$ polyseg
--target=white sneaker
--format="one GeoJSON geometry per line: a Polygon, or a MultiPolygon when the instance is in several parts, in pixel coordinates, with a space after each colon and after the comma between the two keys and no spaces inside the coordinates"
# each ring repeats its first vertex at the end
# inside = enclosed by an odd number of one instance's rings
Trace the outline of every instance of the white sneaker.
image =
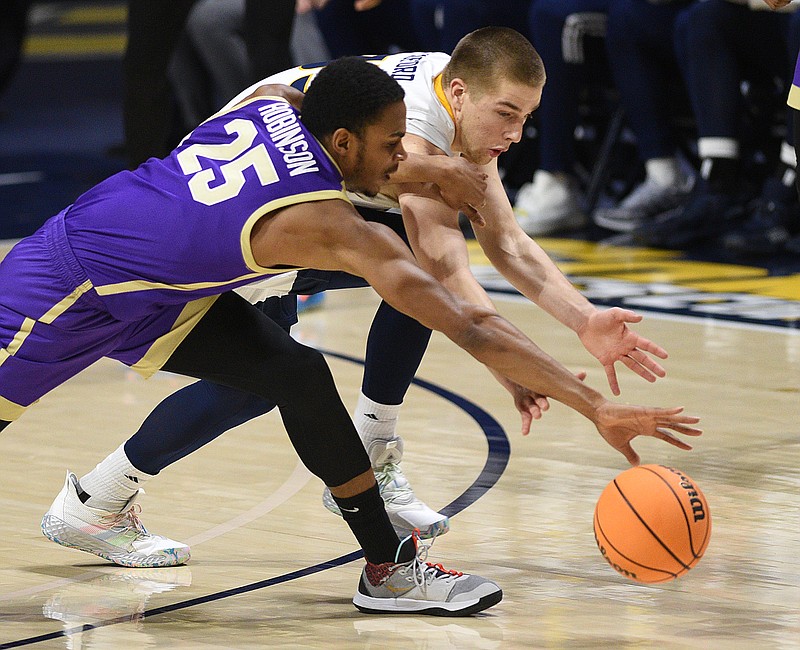
{"type": "Polygon", "coordinates": [[[530,236],[541,236],[559,232],[576,230],[586,225],[588,221],[587,217],[580,204],[580,194],[573,180],[561,174],[553,174],[544,170],[536,170],[532,183],[527,183],[520,188],[515,201],[514,212],[521,227],[530,236]]]}
{"type": "Polygon", "coordinates": [[[484,610],[502,601],[503,592],[496,583],[482,577],[445,569],[442,565],[426,562],[429,546],[419,543],[418,530],[412,536],[416,549],[416,555],[411,561],[404,563],[390,562],[379,564],[366,563],[353,602],[360,611],[367,613],[397,614],[410,613],[444,616],[467,616],[484,610]]]}
{"type": "Polygon", "coordinates": [[[660,185],[651,179],[647,179],[635,188],[615,207],[596,209],[593,215],[594,222],[599,226],[617,232],[631,232],[648,220],[652,219],[658,215],[678,207],[684,204],[693,186],[693,179],[689,178],[677,184],[666,186],[660,185]]]}
{"type": "Polygon", "coordinates": [[[59,544],[97,555],[119,565],[129,567],[161,567],[181,565],[190,559],[190,548],[186,545],[161,536],[149,534],[137,516],[141,508],[135,503],[142,490],[137,491],[118,513],[89,507],[82,503],[77,494],[78,481],[73,473],[67,472],[65,484],[41,522],[42,533],[49,539],[59,544]]]}
{"type": "MultiPolygon", "coordinates": [[[[393,459],[377,467],[373,467],[381,496],[393,527],[401,537],[407,536],[415,530],[420,531],[421,538],[430,538],[449,532],[449,518],[432,509],[416,497],[399,464],[402,453],[402,441],[397,439],[388,443],[383,457],[393,459]]],[[[323,503],[328,510],[341,517],[341,513],[329,489],[325,488],[323,495],[323,503]]]]}

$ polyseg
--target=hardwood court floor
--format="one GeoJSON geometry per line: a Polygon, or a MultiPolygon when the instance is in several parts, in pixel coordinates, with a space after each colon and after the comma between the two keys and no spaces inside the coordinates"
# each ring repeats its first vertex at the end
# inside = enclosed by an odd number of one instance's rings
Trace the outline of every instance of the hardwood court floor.
{"type": "MultiPolygon", "coordinates": [[[[624,401],[683,406],[702,417],[706,432],[689,454],[647,439],[636,444],[645,462],[672,464],[686,471],[706,492],[714,522],[711,543],[702,562],[681,581],[656,587],[625,582],[603,562],[592,537],[593,506],[604,485],[627,466],[623,458],[604,444],[588,422],[557,403],[524,439],[510,401],[482,367],[437,335],[418,375],[429,383],[413,386],[401,415],[401,432],[406,441],[405,471],[428,504],[452,512],[452,531],[435,543],[430,556],[446,566],[487,575],[500,583],[506,596],[498,606],[469,619],[365,616],[350,604],[361,567],[349,529],[320,505],[321,484],[300,466],[275,413],[242,426],[170,468],[147,486],[143,518],[151,530],[191,543],[194,556],[188,565],[173,569],[129,570],[50,543],[39,532],[39,520],[62,485],[67,467],[81,475],[122,442],[161,399],[187,382],[162,373],[146,382],[115,362],[101,362],[50,394],[0,436],[0,646],[59,649],[220,648],[621,648],[784,649],[800,647],[800,406],[800,261],[783,255],[761,261],[766,268],[686,260],[681,254],[600,246],[574,240],[542,240],[574,282],[597,303],[648,310],[640,331],[669,349],[668,377],[651,386],[621,370],[624,401]]],[[[23,236],[123,163],[104,154],[122,141],[123,1],[41,3],[20,71],[0,101],[0,238],[23,236]]],[[[359,360],[376,299],[369,289],[329,295],[324,309],[304,315],[296,335],[321,348],[359,360]]],[[[498,308],[568,367],[589,369],[588,382],[607,393],[603,373],[570,333],[534,307],[500,295],[498,308]]],[[[329,356],[343,399],[353,406],[360,381],[359,364],[329,356]]],[[[508,290],[477,253],[473,260],[485,286],[508,290]]],[[[697,253],[719,261],[725,254],[712,245],[697,253]]]]}
{"type": "MultiPolygon", "coordinates": [[[[595,546],[591,523],[595,500],[606,483],[627,467],[625,460],[602,441],[589,422],[557,403],[524,439],[510,401],[484,368],[440,335],[435,335],[418,377],[428,382],[412,387],[400,420],[406,444],[405,469],[418,493],[432,506],[454,512],[451,531],[434,543],[430,557],[443,565],[492,577],[505,589],[502,603],[469,619],[362,615],[351,604],[361,565],[352,555],[356,547],[345,524],[320,506],[321,483],[301,468],[275,413],[244,425],[168,469],[148,484],[142,519],[150,529],[193,544],[191,563],[175,569],[127,570],[46,541],[37,523],[62,485],[66,468],[83,474],[127,437],[160,399],[187,382],[163,373],[146,382],[115,362],[102,361],[44,398],[0,437],[0,648],[257,648],[800,648],[800,519],[797,512],[800,483],[800,339],[796,328],[765,327],[647,313],[638,330],[669,349],[668,377],[653,385],[622,373],[623,400],[654,405],[680,405],[701,416],[705,432],[688,454],[651,439],[636,442],[644,462],[671,464],[688,473],[706,493],[713,519],[713,534],[705,558],[687,576],[673,583],[649,587],[625,581],[606,565],[595,546]]],[[[365,333],[378,300],[370,289],[329,293],[324,308],[302,315],[296,335],[308,343],[353,359],[328,356],[345,402],[353,406],[359,385],[365,333]]],[[[603,372],[579,345],[575,336],[533,306],[500,295],[498,309],[571,369],[589,369],[587,381],[608,395],[603,372]]]]}

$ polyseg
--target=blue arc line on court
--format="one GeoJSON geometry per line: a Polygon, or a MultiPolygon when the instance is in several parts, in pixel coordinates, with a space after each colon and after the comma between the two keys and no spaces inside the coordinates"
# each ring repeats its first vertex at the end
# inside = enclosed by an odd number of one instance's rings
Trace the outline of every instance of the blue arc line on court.
{"type": "MultiPolygon", "coordinates": [[[[413,384],[437,395],[459,407],[474,419],[485,435],[488,445],[487,457],[483,469],[473,483],[460,495],[440,511],[451,518],[473,504],[495,485],[507,467],[510,454],[510,444],[503,428],[490,414],[469,400],[430,382],[415,378],[413,384]]],[[[148,610],[142,614],[142,619],[181,610],[281,584],[355,561],[364,556],[359,550],[338,557],[309,567],[264,580],[148,610]]],[[[132,621],[129,614],[92,624],[86,624],[69,629],[8,642],[0,643],[0,650],[20,647],[71,636],[100,628],[132,621]]],[[[364,361],[350,356],[326,350],[319,350],[326,355],[363,366],[364,361]]]]}
{"type": "MultiPolygon", "coordinates": [[[[412,383],[441,397],[459,407],[474,419],[482,429],[489,445],[486,462],[481,472],[473,483],[459,496],[441,510],[442,514],[451,517],[467,508],[495,485],[507,466],[510,454],[510,444],[503,428],[491,415],[469,400],[430,382],[415,378],[412,383]]],[[[326,350],[321,350],[325,355],[362,365],[364,362],[354,357],[326,350]]]]}

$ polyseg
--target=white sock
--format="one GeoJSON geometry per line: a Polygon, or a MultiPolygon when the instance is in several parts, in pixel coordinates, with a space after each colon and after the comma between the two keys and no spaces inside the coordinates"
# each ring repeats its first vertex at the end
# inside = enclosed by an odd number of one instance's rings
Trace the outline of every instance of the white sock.
{"type": "Polygon", "coordinates": [[[735,138],[721,137],[702,137],[698,139],[698,156],[701,160],[708,158],[715,158],[738,159],[740,156],[740,150],[739,143],[735,138]]]}
{"type": "Polygon", "coordinates": [[[682,177],[679,163],[676,157],[651,159],[645,162],[647,178],[662,187],[668,187],[677,184],[682,177]]]}
{"type": "Polygon", "coordinates": [[[402,439],[396,435],[397,422],[401,405],[389,405],[381,404],[372,400],[360,393],[354,417],[354,423],[370,458],[373,468],[378,468],[389,462],[398,462],[402,459],[403,445],[402,439]]]}
{"type": "Polygon", "coordinates": [[[79,480],[80,489],[91,496],[85,503],[89,507],[112,511],[119,511],[151,476],[139,470],[132,465],[124,451],[124,445],[121,445],[87,474],[79,480]]]}

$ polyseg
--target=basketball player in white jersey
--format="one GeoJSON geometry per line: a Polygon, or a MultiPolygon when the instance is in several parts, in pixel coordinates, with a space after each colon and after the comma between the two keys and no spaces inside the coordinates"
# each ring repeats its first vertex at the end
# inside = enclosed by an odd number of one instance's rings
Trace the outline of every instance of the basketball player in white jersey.
{"type": "MultiPolygon", "coordinates": [[[[524,37],[512,29],[491,27],[478,30],[461,39],[452,56],[442,53],[407,53],[366,57],[391,75],[404,88],[407,111],[406,134],[403,143],[408,153],[417,153],[413,177],[418,179],[427,160],[432,165],[428,175],[436,174],[435,157],[460,157],[483,169],[487,185],[482,202],[459,206],[471,218],[477,239],[492,264],[522,293],[576,333],[588,350],[604,365],[613,394],[620,394],[614,364],[620,361],[650,382],[665,372],[647,353],[666,359],[666,351],[629,330],[625,323],[642,320],[630,311],[618,309],[600,311],[590,304],[569,282],[541,248],[519,226],[499,175],[497,158],[522,136],[525,121],[539,104],[546,76],[540,57],[524,37]]],[[[489,307],[492,302],[470,271],[466,244],[453,203],[442,202],[443,184],[403,183],[402,166],[385,194],[372,198],[351,194],[356,206],[400,212],[411,247],[421,266],[458,295],[489,307]]],[[[354,418],[379,475],[388,464],[396,465],[403,450],[395,431],[399,406],[376,403],[362,393],[354,418]],[[391,462],[375,463],[392,443],[402,451],[389,455],[391,462]],[[380,413],[378,421],[365,416],[380,413]]],[[[235,104],[264,82],[282,83],[304,91],[321,66],[301,66],[272,76],[247,89],[228,104],[235,104]]],[[[532,418],[542,414],[530,395],[502,377],[496,377],[512,394],[522,417],[522,434],[528,434],[532,418]]],[[[416,498],[402,505],[418,509],[410,522],[427,531],[436,522],[441,527],[443,517],[436,517],[416,498]]],[[[392,492],[397,485],[409,485],[396,466],[382,482],[392,492]]],[[[326,494],[325,503],[334,511],[333,501],[326,494]]]]}

